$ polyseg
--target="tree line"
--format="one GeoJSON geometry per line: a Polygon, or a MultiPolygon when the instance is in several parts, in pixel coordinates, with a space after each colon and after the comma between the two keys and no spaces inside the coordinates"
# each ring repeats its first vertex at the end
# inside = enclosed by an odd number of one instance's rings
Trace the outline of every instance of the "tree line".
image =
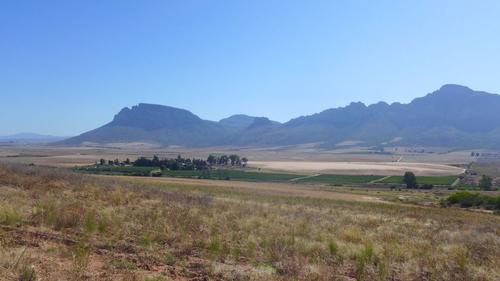
{"type": "Polygon", "coordinates": [[[117,159],[111,160],[100,159],[98,165],[119,166],[153,167],[158,167],[164,170],[207,170],[216,166],[235,166],[244,167],[248,164],[248,159],[235,154],[228,155],[222,154],[210,154],[206,160],[194,158],[184,158],[180,155],[176,158],[160,158],[154,154],[153,158],[141,157],[132,162],[128,157],[124,162],[117,159]]]}
{"type": "Polygon", "coordinates": [[[223,154],[220,155],[212,154],[208,156],[207,161],[210,165],[220,165],[225,166],[229,165],[234,166],[246,166],[248,161],[249,160],[245,157],[241,157],[238,155],[234,154],[228,155],[230,156],[223,154]]]}
{"type": "Polygon", "coordinates": [[[161,169],[176,170],[203,170],[208,169],[208,165],[206,161],[202,159],[190,158],[184,158],[179,155],[177,158],[165,158],[161,159],[156,155],[151,159],[144,157],[139,157],[137,160],[133,162],[133,166],[142,167],[160,167],[161,169]]]}

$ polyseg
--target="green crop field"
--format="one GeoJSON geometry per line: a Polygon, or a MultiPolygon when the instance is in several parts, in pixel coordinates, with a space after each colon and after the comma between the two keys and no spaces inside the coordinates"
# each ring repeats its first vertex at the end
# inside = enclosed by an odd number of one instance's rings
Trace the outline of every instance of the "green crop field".
{"type": "MultiPolygon", "coordinates": [[[[424,184],[443,185],[451,185],[458,178],[455,176],[417,176],[417,180],[418,184],[424,184]]],[[[382,183],[393,184],[402,184],[403,182],[403,177],[401,176],[392,176],[380,182],[382,183]]]]}
{"type": "MultiPolygon", "coordinates": [[[[215,170],[163,170],[162,175],[166,177],[191,178],[209,179],[218,180],[237,180],[244,181],[267,182],[286,182],[296,178],[304,177],[304,175],[281,173],[273,173],[223,169],[217,169],[215,170]]],[[[85,173],[113,175],[145,176],[149,176],[151,171],[159,169],[158,167],[143,167],[127,166],[123,167],[119,166],[111,166],[105,165],[103,166],[96,166],[78,167],[73,170],[75,171],[85,173]]]]}
{"type": "MultiPolygon", "coordinates": [[[[225,169],[215,169],[213,170],[163,170],[161,174],[165,177],[194,178],[220,180],[231,180],[261,182],[288,182],[297,179],[295,183],[338,185],[361,184],[367,184],[373,181],[380,180],[384,176],[366,175],[341,175],[325,174],[307,177],[306,175],[286,173],[278,173],[225,169]]],[[[151,171],[159,169],[158,167],[114,166],[102,165],[104,166],[90,166],[73,168],[78,172],[98,174],[113,175],[144,176],[149,176],[151,171]]],[[[417,176],[418,184],[451,185],[457,178],[456,176],[417,176]]],[[[391,176],[378,182],[384,184],[402,184],[403,176],[391,176]]]]}
{"type": "Polygon", "coordinates": [[[105,165],[101,166],[95,166],[77,167],[73,169],[78,172],[98,174],[117,175],[138,175],[136,176],[148,175],[153,170],[160,169],[157,167],[146,167],[124,166],[112,166],[105,165]]]}
{"type": "Polygon", "coordinates": [[[288,181],[295,178],[303,177],[303,175],[280,173],[254,172],[250,172],[239,170],[219,169],[217,170],[195,171],[163,171],[163,176],[175,177],[192,178],[218,179],[225,180],[257,181],[264,181],[273,182],[288,181]]]}
{"type": "Polygon", "coordinates": [[[362,175],[337,175],[323,174],[325,175],[320,175],[306,178],[298,180],[297,182],[304,183],[310,183],[329,184],[333,185],[352,184],[361,184],[368,183],[375,180],[382,178],[382,176],[362,175]]]}

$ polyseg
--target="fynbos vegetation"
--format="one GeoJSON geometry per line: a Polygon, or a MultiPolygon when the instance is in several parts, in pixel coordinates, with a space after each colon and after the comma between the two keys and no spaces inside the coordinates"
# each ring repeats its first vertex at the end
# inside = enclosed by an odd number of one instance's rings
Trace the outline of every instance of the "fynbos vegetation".
{"type": "Polygon", "coordinates": [[[442,204],[452,206],[457,205],[464,208],[468,208],[472,207],[479,208],[483,208],[489,210],[500,210],[500,196],[496,196],[484,195],[479,193],[475,193],[464,191],[458,192],[449,196],[442,204]]]}
{"type": "Polygon", "coordinates": [[[19,166],[0,166],[0,275],[7,280],[32,280],[36,277],[45,280],[331,280],[464,280],[500,280],[500,244],[499,233],[500,217],[488,214],[469,212],[454,208],[427,208],[396,204],[344,201],[313,195],[307,196],[273,192],[272,188],[237,189],[231,186],[212,186],[163,184],[161,180],[138,178],[106,179],[68,173],[61,170],[19,166]]]}

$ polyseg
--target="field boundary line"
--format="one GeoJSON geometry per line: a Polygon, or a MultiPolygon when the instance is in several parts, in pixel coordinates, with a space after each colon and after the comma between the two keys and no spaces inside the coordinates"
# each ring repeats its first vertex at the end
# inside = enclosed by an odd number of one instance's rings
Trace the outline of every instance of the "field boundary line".
{"type": "Polygon", "coordinates": [[[381,182],[391,177],[392,176],[386,176],[384,177],[370,181],[369,184],[372,184],[381,182]]]}
{"type": "Polygon", "coordinates": [[[296,182],[300,180],[307,179],[319,176],[322,174],[313,174],[315,175],[311,175],[302,177],[295,178],[288,180],[291,182],[296,182]]]}
{"type": "Polygon", "coordinates": [[[451,185],[451,187],[453,187],[457,186],[460,182],[460,178],[458,176],[457,178],[451,185]]]}

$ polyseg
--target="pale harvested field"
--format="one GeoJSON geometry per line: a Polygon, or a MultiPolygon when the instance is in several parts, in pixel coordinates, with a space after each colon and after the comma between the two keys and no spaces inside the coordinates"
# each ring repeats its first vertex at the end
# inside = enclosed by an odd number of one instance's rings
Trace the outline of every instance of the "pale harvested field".
{"type": "Polygon", "coordinates": [[[463,173],[464,169],[452,166],[440,164],[420,163],[394,162],[316,162],[294,161],[251,161],[248,166],[270,170],[295,172],[316,173],[348,174],[377,175],[400,175],[407,171],[411,171],[420,176],[432,176],[457,175],[463,173]]]}
{"type": "Polygon", "coordinates": [[[281,147],[269,148],[231,148],[227,147],[201,148],[194,148],[135,146],[92,147],[57,147],[34,145],[17,145],[5,146],[0,145],[0,162],[32,163],[47,166],[70,167],[77,165],[90,165],[101,158],[112,159],[117,158],[123,160],[128,157],[133,160],[141,156],[151,157],[155,155],[162,157],[175,157],[180,154],[185,157],[205,158],[212,153],[236,154],[247,157],[251,161],[268,162],[273,161],[296,162],[377,162],[386,163],[395,162],[402,157],[402,162],[413,163],[454,164],[466,164],[471,162],[470,151],[452,151],[448,152],[439,150],[433,153],[420,153],[408,152],[403,148],[394,149],[385,154],[374,153],[364,148],[340,148],[333,150],[323,150],[312,147],[295,147],[285,148],[281,147]]]}

